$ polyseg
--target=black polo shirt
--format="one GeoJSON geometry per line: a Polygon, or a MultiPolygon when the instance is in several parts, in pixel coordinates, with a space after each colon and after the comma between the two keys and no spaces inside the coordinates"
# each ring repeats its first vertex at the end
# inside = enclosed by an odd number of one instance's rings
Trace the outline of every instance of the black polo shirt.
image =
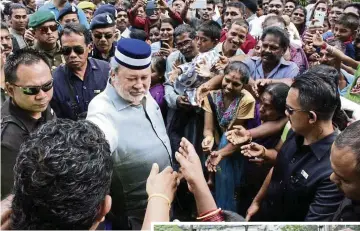
{"type": "Polygon", "coordinates": [[[271,181],[267,190],[266,195],[261,204],[259,213],[254,217],[256,220],[273,221],[324,221],[331,220],[339,205],[343,198],[343,194],[338,189],[336,185],[330,181],[330,176],[333,171],[330,162],[330,154],[331,146],[335,139],[338,133],[334,132],[322,139],[310,145],[303,145],[304,138],[291,131],[278,154],[271,181]]]}
{"type": "Polygon", "coordinates": [[[89,55],[89,57],[90,57],[101,60],[108,62],[110,62],[111,56],[112,58],[115,54],[115,53],[117,42],[114,42],[112,45],[111,49],[107,58],[103,58],[102,53],[98,50],[96,46],[94,45],[92,50],[89,55]]]}
{"type": "Polygon", "coordinates": [[[335,214],[332,220],[335,221],[360,221],[360,201],[356,201],[345,198],[342,202],[335,214]]]}
{"type": "Polygon", "coordinates": [[[13,185],[14,181],[13,170],[20,147],[20,146],[29,134],[31,132],[46,122],[55,118],[55,113],[51,110],[50,106],[42,113],[42,117],[39,119],[35,119],[29,115],[29,113],[16,105],[12,101],[10,97],[3,103],[1,110],[1,180],[1,198],[5,197],[11,192],[13,185]],[[10,120],[17,122],[3,122],[8,121],[10,117],[14,117],[10,120]],[[17,126],[19,122],[20,126],[17,126]]]}

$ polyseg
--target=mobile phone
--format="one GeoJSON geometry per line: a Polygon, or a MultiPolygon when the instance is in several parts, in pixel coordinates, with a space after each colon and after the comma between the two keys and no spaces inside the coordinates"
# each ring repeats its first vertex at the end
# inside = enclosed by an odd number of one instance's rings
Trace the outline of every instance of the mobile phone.
{"type": "Polygon", "coordinates": [[[323,26],[326,13],[321,11],[315,11],[314,14],[314,19],[316,19],[317,20],[314,25],[317,26],[323,26]]]}
{"type": "Polygon", "coordinates": [[[168,49],[169,47],[168,43],[164,40],[160,40],[161,48],[165,48],[168,49]]]}

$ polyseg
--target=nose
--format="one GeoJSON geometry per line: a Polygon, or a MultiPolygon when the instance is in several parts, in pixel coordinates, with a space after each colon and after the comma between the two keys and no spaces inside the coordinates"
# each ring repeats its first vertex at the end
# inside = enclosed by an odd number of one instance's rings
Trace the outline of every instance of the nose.
{"type": "Polygon", "coordinates": [[[45,93],[42,89],[40,91],[35,97],[36,100],[41,100],[47,97],[46,91],[45,93]]]}

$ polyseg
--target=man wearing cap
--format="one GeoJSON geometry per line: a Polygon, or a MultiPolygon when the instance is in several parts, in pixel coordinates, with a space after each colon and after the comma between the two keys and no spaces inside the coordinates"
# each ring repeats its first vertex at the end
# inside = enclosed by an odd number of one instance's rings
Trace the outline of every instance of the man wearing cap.
{"type": "MultiPolygon", "coordinates": [[[[50,0],[50,2],[46,3],[46,4],[39,8],[39,10],[52,11],[55,15],[56,18],[58,18],[61,10],[66,7],[71,6],[71,2],[70,4],[67,0],[50,0]]],[[[81,9],[78,9],[77,13],[80,24],[84,25],[88,30],[89,28],[89,24],[87,21],[86,15],[84,13],[81,9]]]]}
{"type": "Polygon", "coordinates": [[[69,6],[65,6],[59,13],[57,20],[61,25],[62,27],[66,24],[69,23],[80,23],[79,18],[77,12],[78,12],[78,8],[77,7],[72,5],[67,5],[69,6]]]}
{"type": "Polygon", "coordinates": [[[55,15],[50,11],[37,11],[31,15],[30,14],[28,27],[32,29],[35,41],[34,49],[44,52],[48,58],[50,62],[53,71],[57,66],[65,62],[65,60],[61,53],[61,46],[58,41],[58,33],[57,29],[58,25],[55,19],[55,15]]]}
{"type": "Polygon", "coordinates": [[[92,33],[93,49],[90,54],[91,57],[109,62],[111,57],[113,57],[115,52],[116,46],[115,36],[116,30],[116,23],[115,19],[111,14],[107,13],[103,13],[95,16],[90,24],[90,28],[92,33]]]}
{"type": "Polygon", "coordinates": [[[83,1],[81,2],[76,6],[79,8],[83,10],[86,16],[88,23],[90,23],[93,17],[93,13],[94,13],[96,6],[91,2],[87,1],[83,1]]]}
{"type": "Polygon", "coordinates": [[[160,109],[149,93],[149,89],[151,81],[151,49],[148,44],[140,40],[124,38],[118,41],[115,57],[111,60],[110,82],[106,86],[105,90],[90,102],[87,119],[98,125],[103,131],[109,143],[114,161],[114,169],[111,188],[112,204],[112,213],[115,219],[112,219],[113,229],[141,229],[141,224],[144,218],[147,203],[146,180],[151,169],[152,163],[157,163],[161,170],[171,165],[171,149],[160,109]]]}
{"type": "Polygon", "coordinates": [[[87,57],[91,49],[91,38],[90,31],[80,24],[69,23],[65,25],[60,34],[60,38],[62,46],[62,50],[66,63],[65,65],[61,65],[55,69],[53,73],[54,83],[54,95],[51,104],[52,107],[59,118],[66,118],[74,120],[85,118],[89,103],[95,96],[105,89],[110,69],[108,62],[87,57]]]}

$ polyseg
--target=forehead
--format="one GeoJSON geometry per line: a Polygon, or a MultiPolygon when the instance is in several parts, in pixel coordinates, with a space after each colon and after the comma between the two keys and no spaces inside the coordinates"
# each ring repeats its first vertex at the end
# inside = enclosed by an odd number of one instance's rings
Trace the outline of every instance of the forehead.
{"type": "Polygon", "coordinates": [[[224,78],[230,81],[236,82],[240,82],[241,81],[241,77],[242,77],[239,72],[235,71],[230,71],[224,78]]]}
{"type": "Polygon", "coordinates": [[[348,28],[344,25],[339,23],[335,23],[335,28],[340,29],[350,30],[352,29],[348,28]]]}
{"type": "Polygon", "coordinates": [[[300,105],[298,101],[299,94],[299,90],[295,88],[290,88],[290,89],[287,96],[286,100],[286,104],[291,107],[294,108],[300,108],[300,105]]]}
{"type": "Polygon", "coordinates": [[[154,27],[150,29],[150,32],[155,32],[159,31],[159,28],[158,27],[154,27]]]}
{"type": "Polygon", "coordinates": [[[319,3],[317,6],[317,8],[326,8],[327,7],[325,3],[319,3]]]}
{"type": "Polygon", "coordinates": [[[263,104],[267,104],[272,105],[272,97],[268,92],[264,92],[261,96],[261,100],[263,104]]]}
{"type": "Polygon", "coordinates": [[[356,155],[353,152],[350,147],[338,148],[334,143],[331,148],[331,151],[330,158],[332,166],[336,172],[336,173],[341,175],[343,177],[350,176],[353,174],[356,167],[357,163],[356,155]]]}
{"type": "Polygon", "coordinates": [[[279,45],[280,38],[272,34],[266,34],[266,35],[262,41],[263,46],[265,43],[268,44],[277,44],[279,45]]]}
{"type": "Polygon", "coordinates": [[[70,34],[66,34],[64,33],[61,38],[61,41],[62,45],[71,45],[69,44],[76,45],[74,44],[80,45],[78,44],[82,45],[85,44],[85,39],[84,35],[80,35],[72,32],[70,34]]]}
{"type": "Polygon", "coordinates": [[[0,36],[2,37],[10,35],[9,30],[5,29],[1,29],[0,32],[1,32],[0,36]]]}
{"type": "Polygon", "coordinates": [[[210,3],[211,4],[207,4],[206,8],[213,8],[214,6],[214,4],[210,3]]]}
{"type": "Polygon", "coordinates": [[[233,32],[242,33],[247,33],[247,29],[243,26],[238,25],[234,23],[230,26],[232,27],[229,29],[233,32]]]}
{"type": "Polygon", "coordinates": [[[177,36],[176,38],[177,42],[181,42],[185,40],[190,39],[189,34],[188,32],[184,33],[183,33],[177,36]]]}
{"type": "MultiPolygon", "coordinates": [[[[140,70],[136,70],[130,69],[124,66],[120,66],[122,67],[118,69],[118,76],[122,76],[126,78],[133,78],[145,76],[151,75],[151,64],[150,66],[144,69],[140,70]]],[[[122,79],[121,77],[120,79],[122,79]]]]}
{"type": "Polygon", "coordinates": [[[119,15],[123,16],[127,16],[127,12],[125,11],[118,11],[117,14],[117,16],[121,16],[119,15]]]}
{"type": "Polygon", "coordinates": [[[268,4],[275,5],[283,5],[283,2],[280,0],[272,0],[268,2],[270,3],[268,4]]]}
{"type": "Polygon", "coordinates": [[[295,8],[295,4],[292,2],[288,2],[284,5],[289,6],[294,6],[295,8]]]}
{"type": "Polygon", "coordinates": [[[334,7],[333,8],[332,6],[331,11],[339,12],[342,12],[344,10],[336,6],[334,7]]]}
{"type": "Polygon", "coordinates": [[[230,13],[234,12],[240,14],[241,14],[241,12],[239,8],[233,7],[229,6],[231,7],[227,7],[225,12],[229,12],[230,13]]]}
{"type": "Polygon", "coordinates": [[[296,9],[296,11],[295,9],[293,13],[304,14],[304,13],[302,9],[296,9]]]}
{"type": "Polygon", "coordinates": [[[161,28],[173,28],[171,24],[166,22],[165,23],[161,23],[161,28]]]}
{"type": "Polygon", "coordinates": [[[68,14],[64,15],[62,20],[66,20],[69,19],[78,18],[77,14],[73,13],[68,14]]]}
{"type": "Polygon", "coordinates": [[[93,33],[110,33],[114,31],[115,30],[115,26],[111,27],[105,28],[97,28],[92,30],[93,33]]]}
{"type": "Polygon", "coordinates": [[[357,8],[350,6],[352,7],[347,7],[344,11],[344,13],[352,13],[358,16],[360,16],[359,14],[359,10],[358,12],[357,8]]]}
{"type": "Polygon", "coordinates": [[[12,12],[13,17],[15,15],[27,15],[27,14],[25,9],[13,9],[12,12]]]}
{"type": "Polygon", "coordinates": [[[34,85],[32,86],[41,85],[47,82],[51,79],[51,72],[49,67],[45,62],[41,60],[42,61],[31,63],[33,64],[28,65],[20,64],[17,69],[16,71],[17,79],[16,83],[22,85],[29,86],[34,85]]]}
{"type": "Polygon", "coordinates": [[[172,3],[175,5],[184,5],[185,3],[181,0],[176,0],[172,3]]]}

